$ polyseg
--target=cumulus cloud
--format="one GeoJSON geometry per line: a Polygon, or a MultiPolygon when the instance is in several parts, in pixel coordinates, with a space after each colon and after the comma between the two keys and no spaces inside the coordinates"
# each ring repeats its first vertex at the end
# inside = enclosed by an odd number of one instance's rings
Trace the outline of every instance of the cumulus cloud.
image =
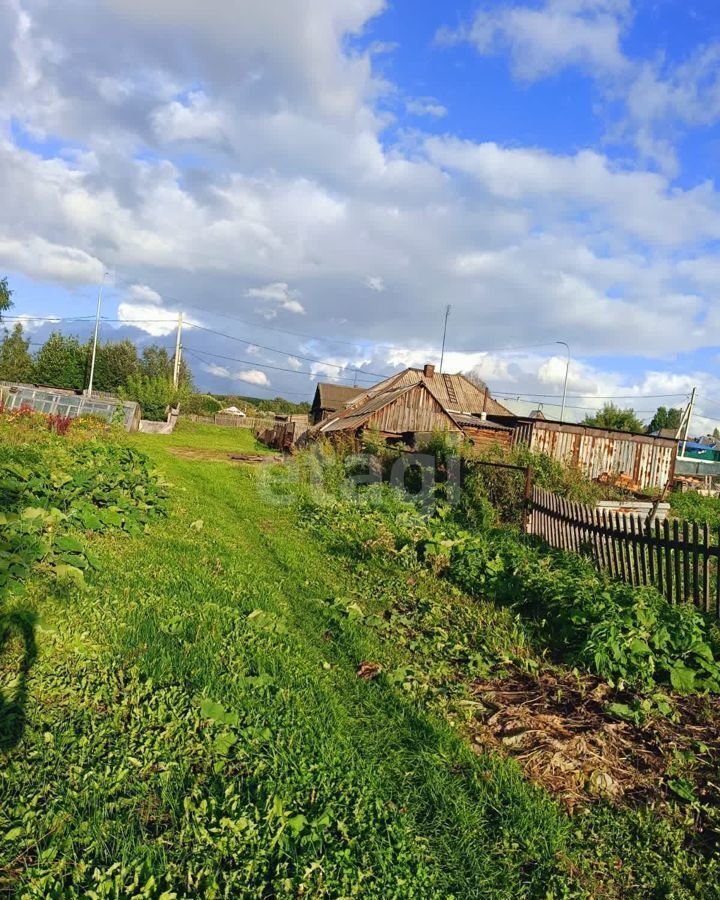
{"type": "Polygon", "coordinates": [[[436,118],[442,118],[446,116],[448,112],[447,108],[431,97],[424,97],[422,98],[416,98],[408,100],[405,105],[408,113],[418,116],[428,116],[436,118]]]}
{"type": "Polygon", "coordinates": [[[257,288],[251,288],[246,291],[246,297],[262,299],[277,306],[262,314],[271,319],[276,316],[278,308],[297,314],[305,314],[305,309],[298,299],[301,295],[299,291],[291,290],[288,284],[284,282],[276,282],[257,288]]]}
{"type": "Polygon", "coordinates": [[[213,376],[219,378],[243,382],[257,386],[269,386],[270,382],[265,373],[258,369],[246,369],[234,371],[225,366],[211,363],[202,363],[201,366],[204,371],[213,376]]]}
{"type": "Polygon", "coordinates": [[[631,9],[629,0],[545,0],[540,6],[523,3],[512,3],[493,10],[480,9],[470,24],[457,29],[442,28],[437,36],[438,42],[448,44],[464,41],[472,43],[483,55],[509,51],[515,72],[519,77],[531,79],[550,74],[569,65],[614,72],[624,69],[626,64],[620,45],[620,38],[631,9]]]}
{"type": "MultiPolygon", "coordinates": [[[[716,236],[720,227],[720,199],[712,182],[677,182],[640,164],[618,163],[596,148],[563,153],[502,143],[423,135],[415,119],[413,135],[396,139],[379,99],[388,88],[372,65],[378,48],[362,51],[352,42],[384,8],[383,0],[293,0],[249,6],[241,18],[228,3],[212,0],[200,6],[190,0],[75,0],[69,13],[66,5],[17,0],[0,8],[0,258],[3,269],[70,285],[98,283],[107,268],[135,287],[122,295],[118,317],[154,336],[171,335],[183,300],[224,316],[224,330],[277,348],[278,353],[251,359],[281,366],[302,352],[297,336],[279,328],[302,314],[302,332],[316,336],[314,377],[354,379],[353,365],[379,372],[438,356],[443,305],[452,303],[447,360],[456,371],[477,368],[493,386],[555,390],[558,382],[541,383],[539,367],[567,339],[575,356],[628,353],[653,359],[716,343],[719,324],[716,236]],[[542,341],[552,348],[531,366],[485,349],[542,341]],[[274,331],[261,339],[245,322],[263,323],[274,331]],[[110,43],[87,39],[112,34],[110,43]]],[[[565,65],[593,67],[608,80],[626,78],[634,118],[644,110],[651,139],[658,122],[686,104],[698,121],[710,86],[711,56],[698,57],[686,73],[651,68],[643,83],[618,55],[630,13],[625,3],[551,0],[538,4],[514,3],[484,22],[483,52],[509,51],[523,78],[540,77],[565,65]],[[695,79],[699,93],[685,94],[679,87],[695,79]],[[543,25],[530,16],[533,11],[550,16],[543,25]]],[[[308,385],[302,373],[276,376],[289,391],[308,385]]],[[[234,354],[216,335],[207,352],[234,354]]],[[[417,98],[432,118],[434,97],[417,98]]],[[[601,379],[595,371],[577,373],[573,362],[572,377],[601,379]]]]}
{"type": "Polygon", "coordinates": [[[259,386],[266,386],[270,384],[269,380],[265,374],[265,373],[257,369],[249,369],[235,372],[231,377],[240,381],[259,386]]]}

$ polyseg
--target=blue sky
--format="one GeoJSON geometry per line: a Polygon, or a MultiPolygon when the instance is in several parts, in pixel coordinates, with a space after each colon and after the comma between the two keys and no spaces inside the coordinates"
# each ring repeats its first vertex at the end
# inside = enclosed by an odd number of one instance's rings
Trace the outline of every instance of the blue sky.
{"type": "MultiPolygon", "coordinates": [[[[364,383],[404,366],[438,358],[444,307],[450,302],[448,367],[478,373],[498,395],[559,398],[566,369],[562,340],[572,347],[570,389],[578,418],[610,397],[643,411],[659,403],[680,403],[698,386],[698,431],[719,424],[720,198],[715,180],[720,142],[720,15],[711,0],[685,4],[667,0],[462,0],[440,4],[426,0],[282,0],[266,5],[186,0],[70,0],[61,7],[36,0],[12,0],[0,10],[0,267],[15,291],[16,316],[92,316],[101,274],[108,271],[102,335],[172,344],[172,323],[180,309],[190,321],[185,338],[199,386],[216,391],[309,397],[318,378],[364,383]]],[[[86,335],[91,325],[27,321],[37,342],[54,326],[86,335]]]]}

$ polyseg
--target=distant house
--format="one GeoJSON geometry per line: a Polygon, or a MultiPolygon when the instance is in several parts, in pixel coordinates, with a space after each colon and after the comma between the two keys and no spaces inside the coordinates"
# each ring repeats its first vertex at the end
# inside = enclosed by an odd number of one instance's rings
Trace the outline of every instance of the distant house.
{"type": "Polygon", "coordinates": [[[317,424],[331,415],[343,410],[348,402],[364,392],[363,388],[345,386],[329,383],[318,383],[310,413],[310,424],[317,424]]]}
{"type": "Polygon", "coordinates": [[[421,368],[409,368],[368,389],[360,391],[346,403],[344,408],[322,420],[316,430],[321,434],[331,436],[342,434],[360,436],[364,430],[372,430],[388,441],[401,441],[410,445],[437,430],[463,435],[474,443],[489,443],[498,442],[510,446],[511,430],[506,426],[488,421],[487,414],[509,415],[509,411],[492,398],[488,389],[480,387],[462,375],[436,373],[434,365],[428,364],[421,368]]]}

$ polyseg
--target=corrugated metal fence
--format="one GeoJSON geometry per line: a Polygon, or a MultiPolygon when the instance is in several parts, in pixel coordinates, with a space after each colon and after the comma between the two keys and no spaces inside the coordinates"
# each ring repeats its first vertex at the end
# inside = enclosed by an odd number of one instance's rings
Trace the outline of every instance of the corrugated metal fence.
{"type": "Polygon", "coordinates": [[[642,516],[614,513],[571,502],[539,487],[533,487],[528,532],[544,539],[553,547],[590,556],[599,570],[634,586],[654,585],[670,603],[690,601],[704,611],[720,617],[720,529],[711,529],[706,525],[653,520],[642,516]]]}

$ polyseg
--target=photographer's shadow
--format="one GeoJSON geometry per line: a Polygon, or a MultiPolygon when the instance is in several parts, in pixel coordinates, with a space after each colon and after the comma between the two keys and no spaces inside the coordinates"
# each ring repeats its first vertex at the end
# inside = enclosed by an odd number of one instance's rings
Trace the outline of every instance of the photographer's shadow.
{"type": "Polygon", "coordinates": [[[25,608],[17,608],[6,612],[0,605],[0,752],[9,752],[18,744],[22,736],[26,722],[27,685],[30,669],[37,655],[37,648],[35,639],[36,613],[32,610],[25,608]]]}

